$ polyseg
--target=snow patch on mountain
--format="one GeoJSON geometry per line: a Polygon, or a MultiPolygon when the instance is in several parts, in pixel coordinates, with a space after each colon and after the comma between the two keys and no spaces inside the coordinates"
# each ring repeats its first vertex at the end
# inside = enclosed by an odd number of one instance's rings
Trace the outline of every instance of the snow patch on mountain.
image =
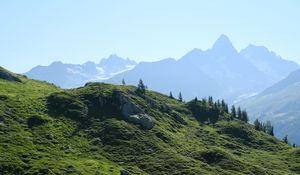
{"type": "Polygon", "coordinates": [[[53,83],[61,87],[66,88],[72,88],[84,85],[86,82],[95,81],[103,81],[108,79],[114,76],[132,69],[136,66],[136,62],[127,58],[128,59],[124,59],[116,55],[112,55],[107,58],[102,59],[99,64],[89,61],[81,65],[73,64],[65,64],[59,61],[53,63],[48,66],[37,66],[24,74],[33,79],[48,81],[48,82],[53,83]]]}

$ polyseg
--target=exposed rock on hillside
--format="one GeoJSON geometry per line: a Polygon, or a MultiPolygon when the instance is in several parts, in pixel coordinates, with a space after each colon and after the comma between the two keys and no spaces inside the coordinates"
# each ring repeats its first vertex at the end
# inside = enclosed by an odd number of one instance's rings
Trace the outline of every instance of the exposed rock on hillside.
{"type": "Polygon", "coordinates": [[[126,120],[133,123],[141,125],[144,129],[149,129],[153,128],[154,124],[152,117],[147,114],[136,104],[131,100],[129,96],[124,94],[119,91],[114,91],[114,95],[118,101],[118,102],[120,106],[120,110],[122,115],[125,119],[126,120]]]}

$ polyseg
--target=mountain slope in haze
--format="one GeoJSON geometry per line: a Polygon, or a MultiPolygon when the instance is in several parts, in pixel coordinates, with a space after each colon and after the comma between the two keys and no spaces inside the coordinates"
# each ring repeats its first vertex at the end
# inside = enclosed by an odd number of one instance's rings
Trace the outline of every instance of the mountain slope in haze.
{"type": "Polygon", "coordinates": [[[138,64],[134,69],[117,75],[106,81],[110,83],[120,84],[123,77],[127,84],[135,85],[141,77],[149,86],[149,88],[163,93],[167,93],[171,90],[173,94],[177,94],[181,91],[186,99],[191,99],[197,96],[201,98],[211,95],[218,98],[224,98],[231,102],[236,101],[251,96],[260,92],[286,76],[291,72],[300,67],[294,62],[285,60],[264,48],[251,45],[240,52],[235,49],[227,36],[221,35],[217,40],[211,49],[204,51],[197,49],[193,49],[177,61],[169,59],[155,62],[146,62],[138,64]]]}
{"type": "Polygon", "coordinates": [[[249,45],[247,48],[243,49],[240,53],[241,56],[246,59],[250,62],[262,72],[268,76],[268,78],[270,78],[272,82],[276,82],[284,78],[290,73],[298,67],[294,62],[282,59],[282,57],[278,56],[273,52],[269,51],[266,47],[260,46],[249,45]]]}
{"type": "Polygon", "coordinates": [[[292,72],[289,76],[270,87],[265,90],[261,93],[249,99],[240,102],[239,105],[248,109],[248,111],[251,115],[253,121],[256,117],[264,121],[271,120],[275,127],[275,133],[279,138],[283,138],[286,134],[293,143],[300,144],[300,107],[300,70],[296,71],[292,72]]]}
{"type": "Polygon", "coordinates": [[[124,59],[119,57],[115,55],[111,55],[110,57],[102,59],[99,64],[91,62],[87,62],[81,65],[69,64],[64,64],[61,62],[54,62],[48,66],[38,66],[25,73],[25,75],[32,79],[43,80],[53,83],[61,87],[66,88],[78,87],[83,85],[89,81],[101,81],[109,78],[119,73],[132,69],[136,64],[136,62],[128,59],[124,59]]]}
{"type": "Polygon", "coordinates": [[[206,112],[216,109],[203,101],[184,103],[153,91],[147,91],[143,94],[138,94],[134,86],[119,86],[101,83],[89,83],[85,86],[76,89],[64,90],[47,83],[28,79],[18,75],[10,74],[21,80],[21,82],[0,78],[0,174],[102,174],[107,175],[118,174],[153,174],[157,175],[176,174],[184,174],[188,175],[197,174],[225,175],[238,174],[258,174],[263,175],[272,174],[276,175],[289,174],[300,174],[300,148],[294,148],[265,133],[254,130],[253,126],[241,121],[229,119],[230,114],[220,110],[219,119],[213,123],[202,120],[212,116],[206,112]],[[193,105],[198,105],[197,112],[193,111],[193,105]]]}

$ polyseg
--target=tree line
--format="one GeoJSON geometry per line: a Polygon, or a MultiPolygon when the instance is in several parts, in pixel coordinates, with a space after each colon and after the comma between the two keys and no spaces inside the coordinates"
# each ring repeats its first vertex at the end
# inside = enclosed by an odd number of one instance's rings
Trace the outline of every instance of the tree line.
{"type": "Polygon", "coordinates": [[[193,100],[187,103],[188,108],[191,110],[196,118],[201,121],[206,121],[211,123],[215,123],[216,122],[221,118],[223,118],[229,120],[238,120],[243,121],[247,123],[249,121],[247,112],[239,107],[237,108],[233,105],[232,104],[230,111],[228,104],[223,100],[224,99],[215,101],[214,102],[213,97],[209,96],[208,99],[204,98],[202,100],[198,100],[196,96],[194,100],[193,100]],[[223,117],[226,116],[226,118],[223,117]]]}
{"type": "MultiPolygon", "coordinates": [[[[220,117],[225,116],[227,116],[227,119],[232,120],[238,120],[243,121],[247,123],[249,121],[247,112],[239,107],[236,108],[233,104],[230,110],[228,105],[222,98],[221,102],[220,100],[214,101],[212,96],[209,96],[208,99],[204,98],[202,100],[198,100],[197,96],[196,98],[187,103],[187,105],[193,113],[195,117],[199,120],[205,122],[203,121],[214,123],[218,121],[220,117]]],[[[144,95],[146,92],[147,87],[144,83],[142,79],[140,79],[136,89],[136,93],[144,95]]],[[[181,92],[180,91],[178,97],[177,101],[183,102],[183,97],[181,92]]],[[[169,98],[174,99],[175,99],[171,91],[169,94],[169,98]]],[[[124,85],[126,84],[124,79],[122,79],[122,84],[124,85]]]]}
{"type": "Polygon", "coordinates": [[[264,122],[266,123],[262,122],[260,122],[257,118],[254,122],[254,128],[259,131],[262,131],[270,135],[274,136],[274,128],[270,121],[264,122]]]}

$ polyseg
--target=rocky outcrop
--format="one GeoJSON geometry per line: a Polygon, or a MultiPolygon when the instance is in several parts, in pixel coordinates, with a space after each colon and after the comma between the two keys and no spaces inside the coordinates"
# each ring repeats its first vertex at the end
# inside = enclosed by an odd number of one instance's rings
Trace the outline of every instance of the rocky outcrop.
{"type": "Polygon", "coordinates": [[[182,124],[186,125],[187,124],[185,120],[180,116],[180,114],[174,111],[173,112],[172,110],[171,115],[176,122],[182,124]]]}
{"type": "Polygon", "coordinates": [[[118,105],[120,108],[121,113],[125,120],[126,120],[133,123],[141,125],[144,129],[152,129],[154,125],[154,121],[152,117],[145,113],[142,108],[141,108],[136,104],[131,99],[128,95],[125,94],[120,91],[115,90],[114,92],[114,96],[117,100],[118,101],[118,105]]]}
{"type": "Polygon", "coordinates": [[[121,170],[120,173],[120,175],[129,175],[130,174],[129,171],[125,170],[121,170]]]}
{"type": "Polygon", "coordinates": [[[163,112],[170,112],[172,110],[170,106],[169,107],[166,103],[159,101],[158,101],[148,96],[145,96],[143,97],[150,106],[151,108],[155,108],[161,110],[163,112]]]}
{"type": "Polygon", "coordinates": [[[154,124],[152,117],[148,116],[150,115],[144,114],[140,113],[142,114],[129,115],[127,119],[128,119],[129,122],[140,124],[144,129],[149,129],[153,128],[154,124]]]}

